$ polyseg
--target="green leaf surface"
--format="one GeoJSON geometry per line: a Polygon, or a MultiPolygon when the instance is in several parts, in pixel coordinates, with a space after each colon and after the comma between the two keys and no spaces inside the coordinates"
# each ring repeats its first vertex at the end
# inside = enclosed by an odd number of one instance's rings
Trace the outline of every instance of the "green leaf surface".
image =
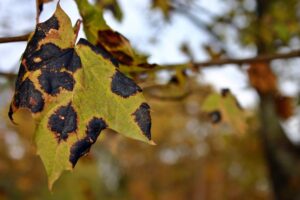
{"type": "Polygon", "coordinates": [[[16,89],[9,113],[12,121],[19,110],[26,109],[30,111],[36,123],[35,136],[35,141],[37,145],[37,152],[40,156],[45,166],[49,179],[50,188],[64,170],[71,170],[76,164],[79,158],[89,152],[90,148],[96,141],[102,129],[110,128],[127,137],[153,144],[150,131],[151,127],[150,107],[146,103],[139,86],[119,71],[118,66],[119,64],[112,55],[103,48],[96,47],[83,38],[75,45],[76,37],[70,19],[58,5],[56,12],[50,19],[37,25],[36,29],[28,44],[23,56],[16,84],[16,89]]]}

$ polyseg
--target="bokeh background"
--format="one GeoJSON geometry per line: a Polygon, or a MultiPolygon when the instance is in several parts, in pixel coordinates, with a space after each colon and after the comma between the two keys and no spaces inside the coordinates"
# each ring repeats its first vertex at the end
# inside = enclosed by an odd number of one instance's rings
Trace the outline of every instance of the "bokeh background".
{"type": "MultiPolygon", "coordinates": [[[[148,83],[143,77],[138,80],[145,91],[146,98],[151,106],[153,123],[152,134],[157,146],[151,146],[125,138],[111,131],[104,131],[88,155],[81,159],[73,172],[66,172],[55,185],[52,192],[48,191],[46,174],[40,159],[37,155],[31,133],[12,124],[7,117],[8,107],[14,91],[14,78],[11,74],[17,73],[21,56],[26,46],[26,42],[0,44],[0,199],[68,199],[143,200],[172,200],[267,199],[275,198],[272,188],[273,181],[270,177],[270,168],[264,152],[265,145],[259,134],[259,128],[262,124],[259,114],[260,106],[259,94],[252,86],[248,74],[249,65],[229,65],[204,68],[198,72],[186,71],[183,83],[178,80],[178,71],[163,70],[151,74],[148,83]],[[204,103],[210,95],[219,92],[228,87],[242,108],[243,121],[228,120],[213,123],[203,108],[204,103]],[[189,88],[188,96],[182,92],[184,88],[189,88]]],[[[118,3],[122,15],[115,13],[113,9],[106,9],[104,16],[110,26],[125,35],[138,51],[148,56],[148,62],[162,64],[191,63],[217,59],[225,57],[240,58],[256,56],[259,52],[257,36],[266,44],[267,53],[282,53],[300,49],[300,1],[269,0],[269,8],[265,18],[259,19],[258,0],[119,0],[110,2],[118,3]],[[261,20],[263,25],[258,29],[256,20],[261,20]]],[[[279,93],[289,98],[288,106],[281,105],[282,110],[289,112],[284,119],[280,118],[279,123],[284,132],[284,140],[288,140],[292,145],[297,146],[300,140],[299,129],[299,112],[298,106],[300,65],[299,58],[272,61],[270,65],[277,79],[277,85],[279,93]],[[293,110],[289,111],[292,104],[293,110]]],[[[22,35],[35,29],[35,0],[0,0],[0,37],[22,35]]],[[[71,18],[73,23],[80,17],[75,3],[71,0],[60,0],[62,7],[71,18]]],[[[44,4],[41,21],[45,20],[51,16],[55,9],[57,1],[44,4]]],[[[291,168],[287,170],[295,174],[295,187],[300,189],[298,172],[291,168]]],[[[86,37],[82,30],[78,37],[86,37]]],[[[296,156],[294,160],[298,165],[300,159],[296,156]]],[[[105,2],[99,0],[90,2],[98,3],[105,2]]],[[[295,196],[287,199],[298,199],[295,196]]]]}

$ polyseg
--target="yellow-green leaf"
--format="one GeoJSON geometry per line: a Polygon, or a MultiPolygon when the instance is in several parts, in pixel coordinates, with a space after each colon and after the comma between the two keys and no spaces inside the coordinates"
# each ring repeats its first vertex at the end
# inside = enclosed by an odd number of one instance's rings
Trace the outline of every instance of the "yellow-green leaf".
{"type": "Polygon", "coordinates": [[[8,116],[13,120],[16,112],[25,108],[30,111],[36,123],[35,136],[35,141],[37,145],[37,151],[45,166],[49,179],[50,188],[64,170],[71,170],[76,164],[79,158],[87,153],[96,141],[101,131],[107,127],[125,136],[152,144],[151,137],[151,124],[150,109],[141,92],[141,88],[118,70],[119,63],[112,55],[103,48],[94,46],[86,40],[81,38],[75,46],[76,36],[70,20],[58,4],[56,12],[50,19],[43,23],[38,24],[34,33],[29,41],[23,56],[16,84],[16,89],[8,116]]]}
{"type": "Polygon", "coordinates": [[[242,110],[234,96],[231,93],[228,89],[224,89],[226,90],[223,90],[221,96],[220,94],[214,93],[208,96],[205,100],[202,106],[203,111],[210,113],[213,122],[216,123],[223,121],[227,123],[233,127],[238,133],[244,134],[246,131],[247,127],[245,114],[243,110],[242,110]]]}

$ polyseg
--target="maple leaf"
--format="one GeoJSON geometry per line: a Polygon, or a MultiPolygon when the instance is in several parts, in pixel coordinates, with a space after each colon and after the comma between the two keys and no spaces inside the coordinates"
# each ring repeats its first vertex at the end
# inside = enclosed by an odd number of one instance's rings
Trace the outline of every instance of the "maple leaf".
{"type": "Polygon", "coordinates": [[[58,4],[55,14],[48,20],[37,25],[36,29],[29,41],[23,56],[15,88],[15,92],[8,116],[13,120],[18,111],[25,109],[30,111],[36,124],[35,133],[35,141],[37,145],[37,152],[40,156],[45,166],[49,179],[50,188],[64,170],[71,170],[76,164],[79,158],[89,152],[90,148],[96,141],[101,131],[107,128],[114,130],[128,137],[152,144],[151,135],[151,123],[150,108],[143,97],[141,88],[118,70],[119,63],[112,55],[103,48],[94,46],[86,40],[81,38],[75,46],[76,36],[69,18],[58,4]]]}
{"type": "Polygon", "coordinates": [[[202,110],[209,113],[209,117],[210,116],[213,123],[225,122],[232,126],[238,133],[243,134],[247,131],[246,117],[244,112],[241,108],[235,97],[232,95],[229,89],[223,89],[221,95],[216,93],[214,93],[208,96],[204,101],[202,106],[202,110]]]}

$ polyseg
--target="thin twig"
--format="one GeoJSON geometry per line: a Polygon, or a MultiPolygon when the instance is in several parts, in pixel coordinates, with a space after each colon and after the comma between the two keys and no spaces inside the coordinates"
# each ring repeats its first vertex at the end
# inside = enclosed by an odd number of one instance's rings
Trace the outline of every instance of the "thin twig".
{"type": "Polygon", "coordinates": [[[30,35],[30,33],[27,34],[19,36],[9,37],[6,37],[0,38],[0,43],[4,43],[15,42],[27,41],[30,35]]]}
{"type": "Polygon", "coordinates": [[[76,22],[75,26],[74,26],[75,40],[74,42],[77,40],[80,29],[82,22],[82,20],[78,19],[76,22]]]}
{"type": "Polygon", "coordinates": [[[148,96],[150,98],[157,99],[163,101],[180,101],[187,98],[188,97],[192,94],[192,91],[188,91],[183,94],[175,96],[163,96],[151,93],[147,93],[146,96],[148,96]]]}
{"type": "Polygon", "coordinates": [[[7,72],[0,72],[0,76],[3,76],[9,79],[12,79],[16,77],[16,74],[7,72]]]}
{"type": "Polygon", "coordinates": [[[39,22],[39,18],[43,4],[43,3],[38,0],[36,0],[36,24],[40,23],[39,22]]]}
{"type": "Polygon", "coordinates": [[[300,57],[300,50],[296,50],[298,51],[292,51],[288,53],[280,53],[268,55],[262,55],[254,57],[249,58],[237,59],[227,58],[212,60],[204,62],[199,62],[184,64],[178,64],[164,65],[159,67],[159,70],[164,69],[184,68],[184,66],[189,66],[198,68],[207,67],[220,67],[227,64],[237,64],[235,65],[249,64],[259,62],[267,62],[278,59],[286,59],[300,57]]]}

